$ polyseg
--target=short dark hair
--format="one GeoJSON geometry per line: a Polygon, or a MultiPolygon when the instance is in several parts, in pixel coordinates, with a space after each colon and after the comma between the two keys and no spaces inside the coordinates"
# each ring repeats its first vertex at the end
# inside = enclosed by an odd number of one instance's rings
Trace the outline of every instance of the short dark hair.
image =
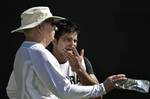
{"type": "MultiPolygon", "coordinates": [[[[78,35],[80,31],[80,29],[78,24],[74,22],[69,19],[64,19],[66,20],[62,20],[55,22],[55,24],[58,30],[56,31],[55,32],[55,39],[58,41],[63,34],[69,34],[73,32],[76,32],[78,35]]],[[[53,45],[54,44],[50,43],[47,48],[47,49],[52,51],[53,47],[53,45]]]]}
{"type": "Polygon", "coordinates": [[[55,39],[58,40],[59,40],[59,39],[62,35],[67,33],[68,34],[72,33],[73,32],[77,32],[78,35],[80,31],[79,26],[78,24],[68,19],[64,19],[66,20],[61,20],[57,22],[56,22],[55,26],[56,25],[58,29],[55,34],[55,39]]]}

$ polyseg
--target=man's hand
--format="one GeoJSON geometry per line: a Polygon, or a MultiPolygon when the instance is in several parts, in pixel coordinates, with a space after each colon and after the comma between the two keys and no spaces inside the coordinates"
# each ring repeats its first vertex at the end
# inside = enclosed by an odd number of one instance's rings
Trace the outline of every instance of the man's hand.
{"type": "Polygon", "coordinates": [[[119,80],[120,81],[127,79],[125,75],[123,74],[116,74],[118,75],[114,75],[110,76],[103,82],[106,92],[107,93],[113,89],[116,88],[116,84],[119,80]]]}
{"type": "Polygon", "coordinates": [[[68,60],[72,69],[72,71],[76,71],[82,68],[82,62],[84,54],[84,50],[82,49],[80,53],[80,55],[78,52],[76,48],[74,46],[72,49],[73,53],[70,53],[66,51],[68,50],[64,51],[64,54],[68,60]]]}

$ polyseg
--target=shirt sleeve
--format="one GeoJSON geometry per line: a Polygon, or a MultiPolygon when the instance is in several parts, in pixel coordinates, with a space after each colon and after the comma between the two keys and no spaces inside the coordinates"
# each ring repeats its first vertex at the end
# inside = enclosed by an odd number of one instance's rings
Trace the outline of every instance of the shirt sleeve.
{"type": "Polygon", "coordinates": [[[84,86],[71,84],[69,80],[61,74],[61,72],[59,66],[60,66],[58,62],[54,57],[53,55],[48,53],[37,51],[32,51],[31,54],[31,59],[33,63],[34,67],[34,69],[39,78],[45,86],[57,96],[61,98],[70,99],[76,99],[85,97],[89,98],[90,97],[94,97],[101,96],[105,94],[105,90],[102,83],[100,84],[88,86],[84,86]]]}
{"type": "Polygon", "coordinates": [[[8,95],[9,99],[16,99],[16,84],[14,76],[14,71],[12,71],[11,75],[8,82],[6,89],[7,97],[8,95]]]}

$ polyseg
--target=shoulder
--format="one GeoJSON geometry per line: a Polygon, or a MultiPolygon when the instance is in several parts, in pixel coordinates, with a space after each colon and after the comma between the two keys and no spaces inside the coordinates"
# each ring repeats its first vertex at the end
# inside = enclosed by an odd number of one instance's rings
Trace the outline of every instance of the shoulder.
{"type": "Polygon", "coordinates": [[[84,60],[87,73],[89,74],[93,74],[94,73],[91,62],[89,60],[86,56],[84,56],[84,60]]]}
{"type": "Polygon", "coordinates": [[[87,64],[92,65],[89,59],[85,56],[84,57],[85,64],[87,64]]]}

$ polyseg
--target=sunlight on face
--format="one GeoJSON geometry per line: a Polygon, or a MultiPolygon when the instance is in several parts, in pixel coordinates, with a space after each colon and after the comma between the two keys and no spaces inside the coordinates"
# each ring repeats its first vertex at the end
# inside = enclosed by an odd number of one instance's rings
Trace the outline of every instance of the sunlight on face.
{"type": "Polygon", "coordinates": [[[63,53],[63,52],[65,48],[68,52],[72,53],[72,49],[71,51],[72,47],[77,47],[77,43],[78,41],[77,36],[78,36],[76,32],[74,32],[69,34],[65,33],[64,32],[64,36],[63,34],[58,41],[57,47],[60,52],[63,53]]]}

